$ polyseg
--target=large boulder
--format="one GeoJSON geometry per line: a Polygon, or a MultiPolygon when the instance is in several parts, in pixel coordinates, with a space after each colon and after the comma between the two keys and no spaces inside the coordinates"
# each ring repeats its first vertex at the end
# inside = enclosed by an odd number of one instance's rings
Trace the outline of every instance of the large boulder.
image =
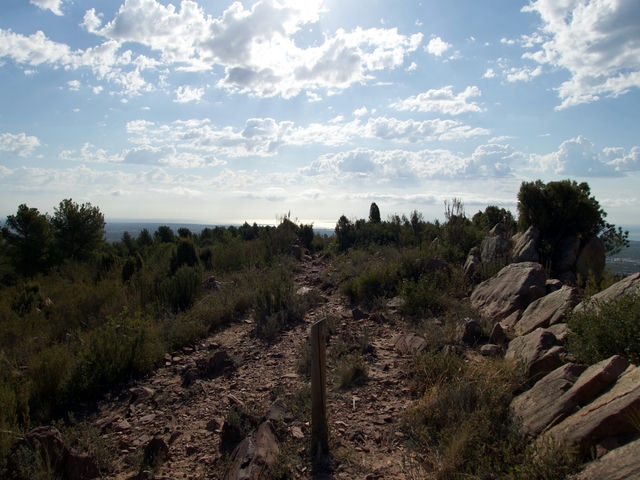
{"type": "Polygon", "coordinates": [[[553,257],[552,270],[558,279],[571,282],[575,281],[575,268],[580,250],[581,239],[577,236],[573,235],[562,238],[554,247],[554,253],[553,257]]]}
{"type": "Polygon", "coordinates": [[[556,337],[550,331],[540,328],[526,335],[514,338],[509,344],[505,355],[505,359],[522,363],[524,367],[527,378],[534,383],[563,364],[563,358],[565,350],[557,345],[556,337]]]}
{"type": "Polygon", "coordinates": [[[509,255],[511,247],[511,241],[505,237],[505,230],[502,224],[497,224],[481,242],[480,251],[481,259],[483,263],[491,263],[495,261],[502,261],[506,263],[506,260],[509,255]]]}
{"type": "Polygon", "coordinates": [[[534,436],[541,432],[555,421],[563,418],[577,406],[565,394],[572,386],[586,367],[572,363],[568,363],[556,369],[535,384],[532,388],[516,397],[511,403],[511,408],[514,418],[518,419],[523,433],[534,436]]]}
{"type": "Polygon", "coordinates": [[[525,232],[521,232],[514,235],[511,240],[513,245],[511,254],[512,258],[512,262],[516,263],[523,262],[539,262],[538,246],[540,238],[540,233],[538,229],[532,226],[530,226],[525,232]]]}
{"type": "Polygon", "coordinates": [[[584,452],[606,438],[629,435],[637,435],[637,427],[632,420],[640,408],[640,368],[631,365],[618,379],[614,386],[593,401],[545,432],[538,440],[542,443],[552,440],[558,442],[580,447],[584,452]]]}
{"type": "Polygon", "coordinates": [[[597,305],[609,302],[615,300],[621,296],[633,294],[640,294],[640,272],[626,277],[608,288],[594,295],[588,299],[580,303],[574,308],[574,312],[582,312],[590,308],[597,308],[597,305]]]}
{"type": "Polygon", "coordinates": [[[540,264],[531,262],[522,262],[508,265],[502,269],[493,277],[479,284],[474,290],[471,296],[471,303],[473,307],[479,310],[481,314],[495,323],[507,317],[516,311],[525,309],[533,301],[541,297],[545,294],[546,273],[540,264]]]}
{"type": "Polygon", "coordinates": [[[621,447],[611,451],[599,459],[590,463],[578,474],[572,477],[572,480],[599,480],[603,479],[612,480],[628,480],[640,478],[640,438],[621,447]]]}
{"type": "Polygon", "coordinates": [[[561,289],[544,296],[534,301],[526,308],[514,329],[516,335],[520,336],[531,332],[537,328],[545,328],[561,322],[569,311],[576,305],[578,297],[578,293],[576,289],[565,285],[561,289]]]}
{"type": "Polygon", "coordinates": [[[516,397],[510,405],[514,416],[520,420],[522,431],[530,435],[536,435],[557,423],[579,408],[587,404],[614,384],[620,375],[628,367],[628,363],[623,357],[614,356],[589,367],[568,363],[556,369],[537,382],[531,389],[516,397]]]}

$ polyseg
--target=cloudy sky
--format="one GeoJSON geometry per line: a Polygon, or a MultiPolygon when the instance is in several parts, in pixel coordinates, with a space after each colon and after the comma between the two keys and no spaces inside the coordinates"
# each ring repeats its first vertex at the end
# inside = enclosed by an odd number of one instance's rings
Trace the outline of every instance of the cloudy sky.
{"type": "Polygon", "coordinates": [[[445,199],[461,198],[469,215],[492,203],[516,211],[516,195],[522,181],[571,179],[587,182],[614,224],[633,229],[640,221],[640,6],[636,0],[421,0],[215,0],[1,0],[0,15],[0,216],[14,213],[21,202],[50,213],[63,198],[99,206],[108,220],[137,219],[202,223],[273,222],[284,214],[320,226],[333,226],[340,215],[366,219],[371,201],[378,203],[383,217],[419,210],[428,221],[443,217],[445,199]]]}

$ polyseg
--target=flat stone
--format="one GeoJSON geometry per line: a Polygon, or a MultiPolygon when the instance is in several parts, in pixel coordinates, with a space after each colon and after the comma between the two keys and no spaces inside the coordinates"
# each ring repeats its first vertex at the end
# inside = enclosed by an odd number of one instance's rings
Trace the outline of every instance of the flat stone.
{"type": "Polygon", "coordinates": [[[599,480],[603,479],[612,480],[628,480],[640,478],[640,438],[623,446],[611,451],[599,459],[590,463],[578,474],[572,477],[572,480],[599,480]]]}

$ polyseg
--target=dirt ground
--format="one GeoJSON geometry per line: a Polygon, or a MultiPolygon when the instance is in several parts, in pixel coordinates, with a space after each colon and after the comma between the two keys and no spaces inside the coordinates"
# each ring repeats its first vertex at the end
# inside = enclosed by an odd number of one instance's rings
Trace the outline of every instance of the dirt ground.
{"type": "Polygon", "coordinates": [[[296,276],[297,290],[317,289],[324,301],[307,313],[303,322],[281,334],[275,342],[267,343],[253,335],[254,323],[251,317],[241,319],[190,348],[167,355],[163,366],[147,379],[99,404],[99,413],[93,422],[101,429],[102,437],[116,465],[105,478],[117,480],[139,478],[144,448],[153,437],[161,437],[169,448],[169,459],[145,478],[168,479],[222,479],[230,463],[220,449],[223,424],[231,408],[239,406],[246,410],[263,414],[278,397],[290,404],[310,393],[310,380],[300,369],[312,324],[322,318],[330,318],[332,325],[327,354],[327,405],[330,451],[323,468],[313,467],[309,459],[310,419],[295,411],[278,430],[287,472],[295,478],[393,479],[426,477],[401,427],[403,413],[412,404],[411,393],[406,376],[406,363],[411,359],[395,351],[393,338],[407,332],[407,325],[392,311],[377,312],[383,315],[356,315],[336,287],[327,286],[321,279],[332,266],[328,259],[305,257],[296,276]],[[346,389],[340,387],[336,375],[338,350],[356,344],[365,352],[368,379],[361,385],[346,389]],[[211,358],[212,352],[224,350],[235,364],[234,368],[214,378],[197,378],[185,386],[185,372],[201,359],[211,358]]]}

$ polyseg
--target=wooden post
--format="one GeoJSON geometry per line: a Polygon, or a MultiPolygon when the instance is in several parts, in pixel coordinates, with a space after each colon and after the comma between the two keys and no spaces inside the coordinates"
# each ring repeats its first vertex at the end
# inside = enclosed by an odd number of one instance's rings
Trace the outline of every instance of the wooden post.
{"type": "Polygon", "coordinates": [[[312,325],[310,338],[311,344],[311,394],[312,398],[311,445],[311,456],[316,457],[328,454],[329,449],[328,442],[328,426],[326,412],[326,318],[318,321],[312,325]]]}

